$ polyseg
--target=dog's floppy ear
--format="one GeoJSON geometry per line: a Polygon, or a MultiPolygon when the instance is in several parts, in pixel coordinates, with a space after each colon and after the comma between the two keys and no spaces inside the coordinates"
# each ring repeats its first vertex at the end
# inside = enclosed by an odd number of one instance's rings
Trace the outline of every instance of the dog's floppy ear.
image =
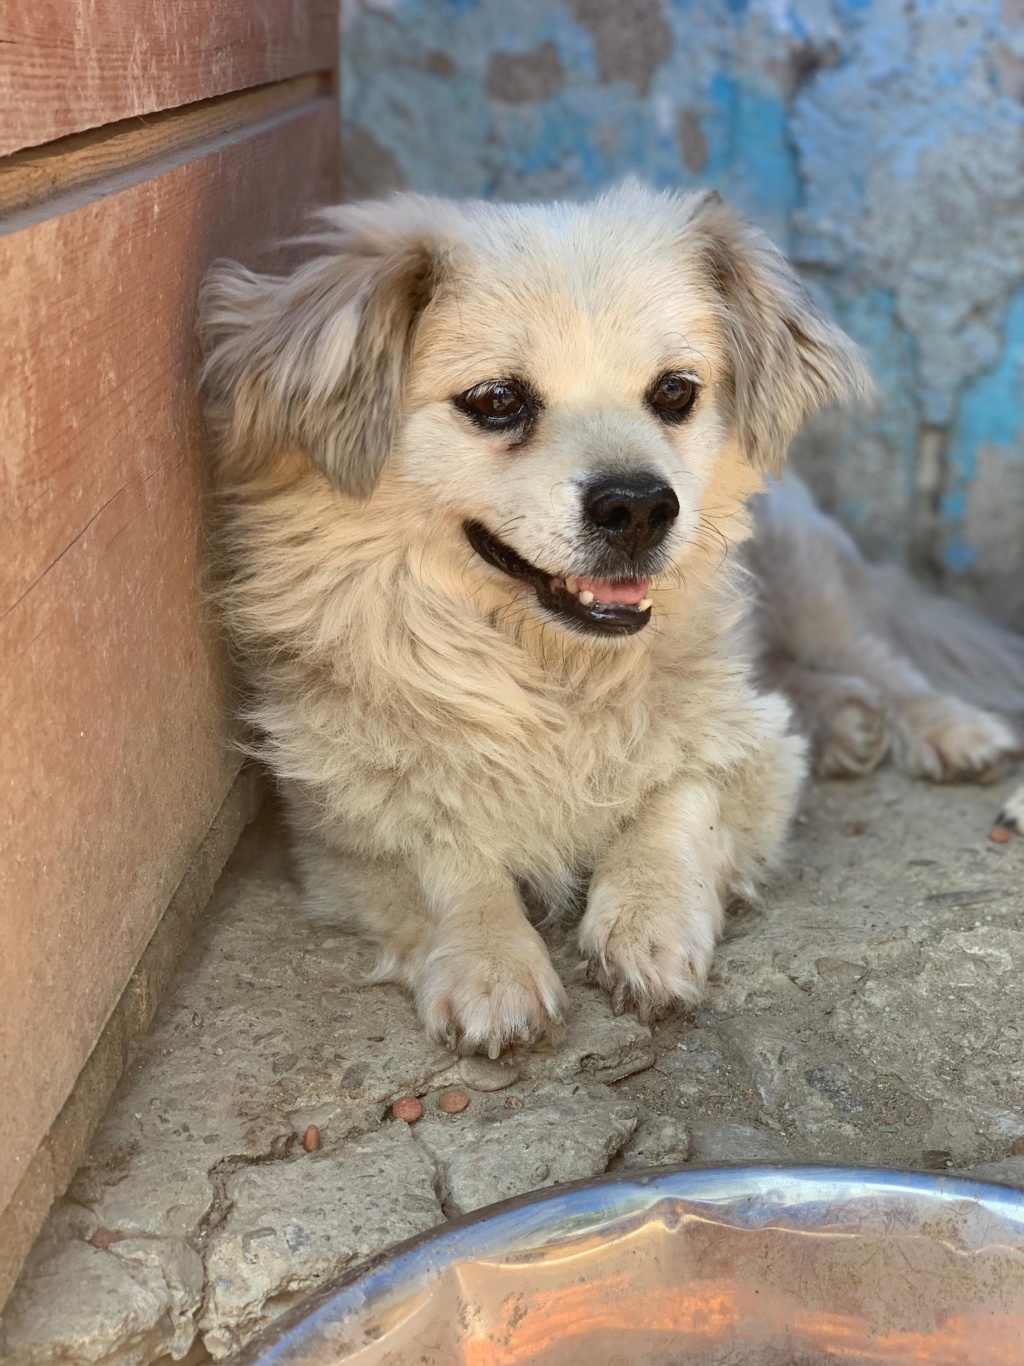
{"type": "Polygon", "coordinates": [[[368,498],[378,482],[395,439],[401,409],[404,370],[419,317],[435,289],[440,270],[438,250],[412,196],[385,203],[348,206],[322,214],[323,230],[306,240],[327,249],[286,277],[257,274],[235,263],[218,263],[207,276],[200,298],[200,335],[204,342],[206,413],[230,481],[254,476],[270,454],[297,446],[343,494],[368,498]]]}
{"type": "Polygon", "coordinates": [[[744,454],[761,470],[779,471],[790,443],[805,418],[831,401],[872,395],[873,387],[860,349],[816,308],[785,258],[763,233],[730,209],[714,191],[706,193],[694,205],[687,224],[687,243],[694,245],[719,302],[731,363],[731,413],[744,454]]]}

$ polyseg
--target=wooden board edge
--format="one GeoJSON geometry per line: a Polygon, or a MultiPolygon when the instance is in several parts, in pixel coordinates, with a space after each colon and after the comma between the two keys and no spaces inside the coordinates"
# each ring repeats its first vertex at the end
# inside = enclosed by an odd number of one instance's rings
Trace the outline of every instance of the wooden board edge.
{"type": "Polygon", "coordinates": [[[0,235],[15,233],[208,155],[239,140],[250,137],[323,106],[337,105],[330,72],[323,72],[216,98],[145,118],[135,118],[0,159],[0,235]]]}
{"type": "Polygon", "coordinates": [[[64,1194],[85,1153],[134,1048],[150,1024],[201,915],[209,903],[217,881],[246,826],[257,816],[267,791],[263,773],[254,763],[243,764],[204,838],[199,843],[136,968],[112,1012],[71,1093],[25,1171],[10,1202],[0,1216],[0,1311],[13,1290],[22,1266],[56,1198],[64,1194]]]}

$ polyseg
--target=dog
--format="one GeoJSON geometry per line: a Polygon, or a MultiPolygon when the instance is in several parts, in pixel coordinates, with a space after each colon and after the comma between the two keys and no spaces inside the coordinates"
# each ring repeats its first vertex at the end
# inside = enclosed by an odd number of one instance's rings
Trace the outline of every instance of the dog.
{"type": "Polygon", "coordinates": [[[201,302],[206,414],[216,454],[224,609],[252,694],[245,713],[281,789],[308,909],[367,933],[381,948],[377,978],[404,983],[428,1032],[453,1048],[489,1054],[560,1032],[567,996],[526,907],[560,915],[586,896],[577,939],[591,978],[644,1020],[700,998],[729,901],[752,898],[779,862],[810,760],[788,693],[825,773],[865,773],[890,750],[907,770],[936,778],[989,770],[1013,739],[1000,719],[939,694],[885,639],[866,565],[792,478],[778,478],[793,434],[823,404],[867,401],[871,383],[858,348],[814,306],[780,252],[714,194],[661,194],[630,184],[586,204],[512,205],[449,202],[408,194],[324,212],[311,259],[281,278],[222,263],[207,279],[201,302]]]}

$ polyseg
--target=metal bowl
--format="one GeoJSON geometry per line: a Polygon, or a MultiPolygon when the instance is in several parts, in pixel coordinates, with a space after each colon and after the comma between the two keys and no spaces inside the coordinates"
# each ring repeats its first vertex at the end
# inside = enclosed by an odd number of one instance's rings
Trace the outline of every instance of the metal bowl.
{"type": "Polygon", "coordinates": [[[278,1321],[237,1359],[251,1366],[508,1366],[713,1366],[816,1366],[820,1363],[926,1363],[930,1366],[1024,1366],[1024,1194],[1006,1188],[940,1176],[822,1168],[764,1168],[675,1172],[663,1169],[554,1190],[495,1206],[389,1251],[278,1321]]]}

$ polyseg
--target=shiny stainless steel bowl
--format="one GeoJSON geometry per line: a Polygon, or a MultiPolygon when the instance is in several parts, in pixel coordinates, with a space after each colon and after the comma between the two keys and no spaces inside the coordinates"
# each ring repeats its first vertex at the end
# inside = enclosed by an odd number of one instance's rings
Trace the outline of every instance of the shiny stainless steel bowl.
{"type": "Polygon", "coordinates": [[[542,1193],[485,1210],[390,1251],[277,1322],[237,1360],[267,1366],[508,1366],[713,1366],[816,1366],[820,1363],[926,1363],[930,1366],[1024,1366],[1024,1193],[942,1176],[820,1168],[757,1168],[675,1172],[660,1170],[542,1193]]]}

